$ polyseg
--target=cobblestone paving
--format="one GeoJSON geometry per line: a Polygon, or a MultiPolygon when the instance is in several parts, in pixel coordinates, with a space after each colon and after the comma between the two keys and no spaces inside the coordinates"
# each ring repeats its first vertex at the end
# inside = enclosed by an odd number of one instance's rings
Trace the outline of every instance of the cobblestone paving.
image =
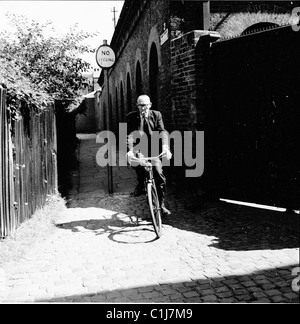
{"type": "Polygon", "coordinates": [[[299,266],[299,233],[287,226],[274,224],[257,212],[221,204],[204,203],[201,208],[191,212],[187,207],[187,198],[170,188],[167,195],[168,206],[173,214],[163,220],[163,236],[157,241],[149,220],[145,197],[132,198],[129,194],[129,189],[134,187],[134,175],[129,168],[114,170],[119,187],[115,194],[108,196],[104,187],[99,186],[99,179],[106,179],[94,160],[96,147],[94,139],[82,136],[80,150],[80,173],[74,176],[78,180],[71,194],[67,211],[58,222],[55,232],[30,250],[20,262],[5,265],[1,275],[6,281],[6,295],[3,302],[74,302],[127,303],[287,303],[299,303],[299,281],[292,270],[299,266]]]}

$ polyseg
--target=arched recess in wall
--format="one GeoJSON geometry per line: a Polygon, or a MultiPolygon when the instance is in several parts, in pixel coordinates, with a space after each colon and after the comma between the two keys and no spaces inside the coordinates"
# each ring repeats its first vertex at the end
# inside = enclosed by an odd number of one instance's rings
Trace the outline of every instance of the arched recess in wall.
{"type": "Polygon", "coordinates": [[[141,71],[141,66],[139,60],[136,65],[136,95],[137,97],[142,94],[143,94],[142,76],[141,71]]]}
{"type": "Polygon", "coordinates": [[[132,95],[131,80],[130,75],[131,74],[127,73],[127,87],[126,91],[127,99],[127,113],[131,111],[132,109],[132,95]]]}
{"type": "MultiPolygon", "coordinates": [[[[277,25],[282,26],[289,24],[292,22],[291,16],[283,14],[274,15],[274,13],[256,12],[242,12],[238,13],[232,14],[224,21],[214,30],[220,33],[222,38],[235,37],[242,35],[244,35],[247,29],[247,33],[253,29],[253,25],[260,24],[264,24],[265,26],[270,27],[277,25]]],[[[258,29],[257,27],[262,27],[258,25],[255,28],[258,29]]]]}
{"type": "Polygon", "coordinates": [[[152,104],[152,106],[154,110],[158,110],[158,71],[159,73],[158,58],[157,49],[155,43],[152,43],[150,52],[149,63],[149,84],[150,96],[152,104]]]}
{"type": "Polygon", "coordinates": [[[149,87],[148,86],[149,92],[150,97],[151,95],[151,100],[153,104],[153,109],[159,109],[158,104],[159,104],[158,99],[159,77],[159,71],[161,64],[160,40],[160,37],[156,25],[151,28],[149,35],[148,42],[147,59],[148,65],[149,87]]]}
{"type": "Polygon", "coordinates": [[[124,94],[123,85],[123,81],[121,81],[120,86],[120,102],[121,116],[121,120],[122,122],[125,121],[125,109],[124,94]]]}

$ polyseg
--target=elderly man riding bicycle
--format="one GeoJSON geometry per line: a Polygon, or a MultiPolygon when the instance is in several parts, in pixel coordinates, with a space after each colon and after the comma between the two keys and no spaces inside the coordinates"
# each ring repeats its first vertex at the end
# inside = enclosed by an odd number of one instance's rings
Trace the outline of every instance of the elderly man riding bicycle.
{"type": "MultiPolygon", "coordinates": [[[[128,142],[128,150],[127,157],[129,161],[135,156],[138,150],[139,156],[143,155],[147,157],[152,155],[150,154],[159,147],[153,147],[154,145],[158,146],[160,142],[151,140],[155,134],[159,133],[162,143],[162,153],[169,161],[172,157],[168,144],[168,132],[165,130],[162,115],[159,111],[150,110],[152,104],[148,95],[140,95],[137,100],[137,110],[129,113],[127,116],[128,142]],[[133,146],[135,142],[139,142],[138,145],[133,146]]],[[[162,214],[165,215],[169,215],[172,213],[165,207],[165,194],[166,178],[163,172],[162,164],[160,159],[152,160],[153,174],[157,190],[158,197],[162,214]]],[[[144,166],[139,165],[134,166],[137,176],[138,183],[133,193],[134,196],[138,196],[144,193],[144,183],[147,173],[144,166]]]]}

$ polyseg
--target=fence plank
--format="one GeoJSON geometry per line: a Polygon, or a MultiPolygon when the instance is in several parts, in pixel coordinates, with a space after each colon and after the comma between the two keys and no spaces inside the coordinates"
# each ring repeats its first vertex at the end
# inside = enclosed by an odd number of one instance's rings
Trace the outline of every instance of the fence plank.
{"type": "Polygon", "coordinates": [[[9,201],[9,213],[11,216],[11,232],[12,232],[16,229],[15,212],[15,208],[14,203],[15,199],[14,184],[14,175],[13,154],[13,147],[11,134],[10,129],[11,129],[10,120],[11,119],[7,118],[7,138],[8,150],[8,154],[7,158],[9,167],[8,177],[9,195],[7,200],[9,201]]]}
{"type": "Polygon", "coordinates": [[[20,118],[11,125],[6,106],[6,90],[0,87],[0,173],[1,180],[0,189],[0,238],[12,234],[20,224],[31,217],[35,211],[44,205],[49,194],[57,193],[57,173],[56,150],[57,152],[56,118],[54,110],[54,105],[49,105],[48,109],[38,115],[33,111],[29,111],[29,108],[24,103],[20,103],[22,113],[20,118]],[[25,119],[24,110],[27,114],[25,119]]]}
{"type": "Polygon", "coordinates": [[[0,191],[0,238],[5,236],[5,228],[4,207],[4,185],[5,181],[4,176],[4,160],[3,162],[4,154],[4,124],[5,126],[4,119],[4,97],[5,95],[4,90],[0,85],[0,141],[1,145],[0,150],[0,176],[1,180],[0,191]]]}

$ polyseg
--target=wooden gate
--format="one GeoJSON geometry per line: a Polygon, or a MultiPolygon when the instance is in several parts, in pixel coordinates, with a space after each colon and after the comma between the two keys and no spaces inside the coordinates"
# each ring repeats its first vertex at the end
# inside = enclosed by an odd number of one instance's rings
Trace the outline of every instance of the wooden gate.
{"type": "Polygon", "coordinates": [[[214,43],[211,47],[210,88],[210,108],[207,113],[206,150],[206,161],[205,167],[212,189],[219,197],[288,208],[299,209],[300,205],[300,138],[299,134],[300,116],[299,96],[300,84],[300,52],[299,44],[300,32],[293,31],[290,25],[279,28],[260,32],[214,43]]]}

